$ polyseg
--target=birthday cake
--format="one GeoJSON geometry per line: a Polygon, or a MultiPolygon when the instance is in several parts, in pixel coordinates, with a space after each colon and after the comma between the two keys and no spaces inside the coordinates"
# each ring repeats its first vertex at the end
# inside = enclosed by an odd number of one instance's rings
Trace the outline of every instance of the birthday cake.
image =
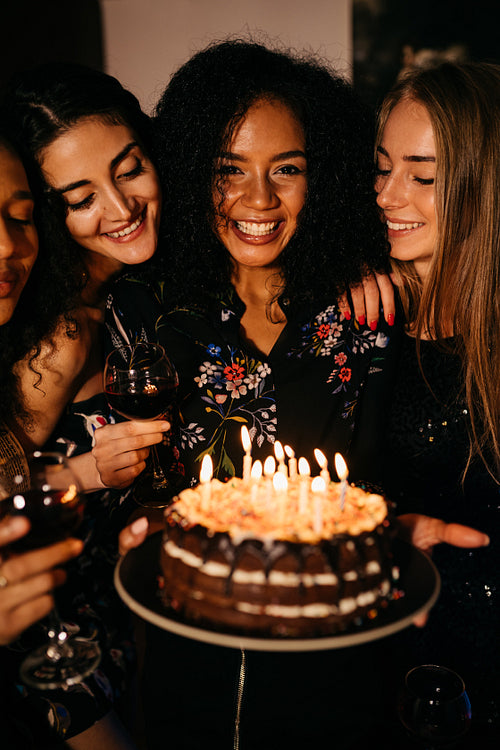
{"type": "Polygon", "coordinates": [[[335,634],[373,619],[391,598],[397,573],[391,551],[393,534],[388,505],[382,496],[369,493],[358,487],[330,481],[316,492],[310,476],[285,480],[286,488],[263,478],[257,481],[234,478],[226,483],[214,480],[183,491],[166,511],[160,557],[161,569],[160,588],[163,602],[185,620],[203,627],[257,636],[301,638],[335,634]]]}

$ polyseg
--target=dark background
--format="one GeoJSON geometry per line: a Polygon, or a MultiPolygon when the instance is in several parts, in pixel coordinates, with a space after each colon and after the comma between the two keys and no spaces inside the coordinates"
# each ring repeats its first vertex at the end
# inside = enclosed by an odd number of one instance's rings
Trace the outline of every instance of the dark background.
{"type": "Polygon", "coordinates": [[[409,45],[416,51],[427,48],[442,52],[455,45],[461,46],[468,60],[479,60],[500,63],[500,0],[396,0],[353,0],[353,83],[359,94],[371,105],[376,107],[395,80],[403,64],[403,50],[405,45],[409,45]]]}
{"type": "Polygon", "coordinates": [[[2,33],[0,47],[0,85],[10,78],[13,72],[45,61],[67,61],[83,63],[99,69],[103,68],[104,61],[101,17],[99,0],[6,0],[2,4],[0,19],[2,33]]]}

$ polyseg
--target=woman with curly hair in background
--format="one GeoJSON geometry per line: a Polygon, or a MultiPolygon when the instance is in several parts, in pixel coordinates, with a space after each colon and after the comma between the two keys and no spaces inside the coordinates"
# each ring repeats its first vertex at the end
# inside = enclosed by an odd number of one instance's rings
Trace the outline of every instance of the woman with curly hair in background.
{"type": "MultiPolygon", "coordinates": [[[[154,118],[155,148],[165,197],[159,247],[148,273],[121,278],[111,290],[107,323],[114,346],[146,339],[162,343],[179,372],[180,458],[185,467],[186,484],[197,482],[202,455],[211,453],[216,477],[223,479],[240,472],[243,454],[239,429],[246,423],[253,441],[252,457],[268,456],[276,438],[312,461],[315,446],[331,457],[336,450],[346,454],[352,477],[363,475],[363,458],[377,438],[375,420],[357,442],[356,427],[365,385],[381,389],[390,328],[383,322],[354,320],[338,302],[351,284],[360,283],[367,268],[383,269],[388,257],[384,234],[373,200],[372,122],[346,82],[321,61],[269,49],[259,44],[236,41],[216,44],[194,56],[173,76],[158,104],[154,118]]],[[[352,747],[374,736],[383,698],[374,646],[336,653],[280,654],[246,653],[247,672],[239,728],[242,746],[263,748],[324,746],[335,738],[335,747],[352,747]]],[[[142,691],[149,747],[232,748],[241,653],[186,640],[148,626],[142,691]]],[[[136,464],[133,452],[123,452],[123,463],[117,468],[111,432],[126,442],[125,425],[97,429],[95,453],[104,483],[131,482],[136,464]]],[[[132,525],[127,532],[130,538],[140,530],[132,525]]]]}

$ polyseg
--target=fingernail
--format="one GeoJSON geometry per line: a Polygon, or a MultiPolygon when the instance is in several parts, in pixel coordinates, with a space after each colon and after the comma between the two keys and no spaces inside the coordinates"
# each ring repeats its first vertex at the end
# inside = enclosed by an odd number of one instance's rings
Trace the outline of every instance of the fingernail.
{"type": "Polygon", "coordinates": [[[378,323],[376,322],[378,321],[374,320],[369,323],[370,330],[375,331],[377,328],[378,323]]]}
{"type": "Polygon", "coordinates": [[[71,552],[75,555],[76,555],[80,554],[83,549],[84,545],[83,541],[79,539],[71,539],[71,552]]]}
{"type": "Polygon", "coordinates": [[[170,422],[163,420],[160,423],[160,429],[163,431],[165,431],[169,430],[171,426],[170,422]]]}
{"type": "Polygon", "coordinates": [[[343,314],[344,318],[349,321],[351,318],[351,314],[349,310],[344,310],[342,314],[343,314]]]}
{"type": "Polygon", "coordinates": [[[131,525],[131,530],[134,535],[139,535],[146,531],[148,527],[148,521],[147,517],[143,516],[135,520],[131,525]]]}
{"type": "Polygon", "coordinates": [[[485,534],[484,533],[483,538],[482,546],[488,546],[490,543],[490,538],[485,534]]]}
{"type": "Polygon", "coordinates": [[[365,315],[362,315],[358,317],[358,321],[361,326],[364,326],[366,321],[366,319],[365,315]]]}
{"type": "Polygon", "coordinates": [[[387,322],[389,326],[393,326],[394,324],[395,317],[394,314],[390,313],[387,317],[387,322]]]}

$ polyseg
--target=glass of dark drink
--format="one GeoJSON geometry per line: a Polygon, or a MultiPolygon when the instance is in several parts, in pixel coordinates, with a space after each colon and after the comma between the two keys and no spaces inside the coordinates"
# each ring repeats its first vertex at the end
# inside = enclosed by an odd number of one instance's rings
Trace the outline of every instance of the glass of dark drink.
{"type": "MultiPolygon", "coordinates": [[[[0,520],[8,516],[22,515],[30,520],[30,531],[23,537],[2,548],[2,557],[22,554],[53,544],[75,535],[83,519],[84,500],[76,479],[64,456],[60,453],[35,451],[22,469],[20,461],[4,464],[0,481],[0,520]]],[[[99,646],[96,642],[70,637],[59,617],[56,606],[47,618],[48,642],[28,654],[20,666],[20,678],[29,686],[39,689],[53,689],[69,686],[80,682],[95,670],[100,661],[101,655],[99,646]]]]}
{"type": "Polygon", "coordinates": [[[407,673],[400,697],[398,709],[399,717],[409,736],[424,750],[435,750],[439,748],[452,748],[463,739],[470,727],[471,719],[471,705],[462,678],[452,670],[439,665],[421,665],[412,669],[407,673]]]}
{"type": "MultiPolygon", "coordinates": [[[[144,420],[167,419],[172,423],[174,419],[174,407],[179,382],[177,372],[160,344],[140,342],[136,344],[120,347],[111,352],[107,357],[104,372],[104,388],[109,405],[115,411],[126,418],[144,420]]],[[[164,507],[171,502],[173,491],[172,483],[168,477],[169,470],[165,464],[174,464],[173,455],[170,444],[170,435],[163,437],[161,448],[164,466],[160,460],[156,445],[151,446],[150,453],[151,459],[136,488],[135,499],[141,506],[164,507]]]]}

